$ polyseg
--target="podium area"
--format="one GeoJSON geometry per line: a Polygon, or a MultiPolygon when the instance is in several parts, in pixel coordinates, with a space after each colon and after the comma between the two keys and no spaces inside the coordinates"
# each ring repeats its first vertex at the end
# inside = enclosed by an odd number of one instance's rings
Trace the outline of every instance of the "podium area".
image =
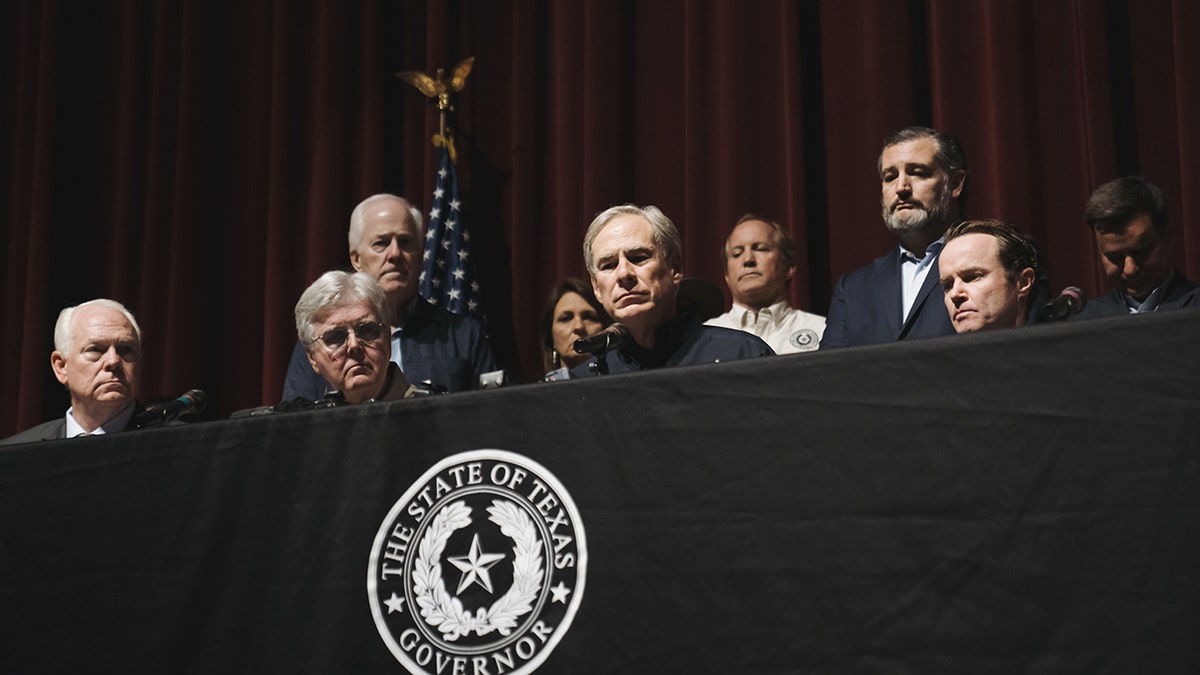
{"type": "MultiPolygon", "coordinates": [[[[504,606],[519,624],[542,612],[542,624],[507,646],[512,665],[496,656],[443,657],[428,619],[417,632],[394,631],[394,643],[426,672],[528,672],[524,649],[541,648],[539,673],[1200,673],[1200,312],[1176,312],[575,381],[547,383],[347,408],[257,417],[4,448],[0,455],[0,653],[6,672],[257,673],[406,673],[380,627],[435,597],[496,620],[504,606]],[[440,486],[422,498],[421,483],[448,456],[494,448],[541,465],[566,493],[547,502],[537,488],[524,492],[547,519],[492,515],[508,527],[476,542],[445,519],[408,530],[388,519],[442,507],[440,486]],[[393,595],[371,596],[391,580],[379,567],[390,550],[425,570],[393,595]],[[536,603],[502,605],[502,593],[518,587],[545,591],[536,603]]],[[[466,461],[439,476],[471,476],[466,461]]],[[[480,644],[485,636],[469,632],[455,643],[480,644]]],[[[498,483],[518,484],[508,468],[498,483]]]]}

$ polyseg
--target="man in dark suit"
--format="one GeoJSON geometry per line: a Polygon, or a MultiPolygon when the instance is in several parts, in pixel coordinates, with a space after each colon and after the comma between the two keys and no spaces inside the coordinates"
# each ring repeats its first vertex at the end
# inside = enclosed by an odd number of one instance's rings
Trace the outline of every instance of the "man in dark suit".
{"type": "Polygon", "coordinates": [[[881,186],[882,215],[887,228],[899,239],[899,247],[865,266],[842,276],[836,284],[820,349],[863,345],[955,334],[944,306],[937,261],[946,229],[961,219],[961,203],[968,173],[965,155],[956,137],[925,127],[909,127],[886,137],[878,163],[881,186]]]}
{"type": "Polygon", "coordinates": [[[1079,316],[1083,318],[1096,318],[1188,308],[1200,308],[1200,288],[1172,267],[1170,260],[1174,231],[1170,228],[1166,196],[1159,187],[1139,176],[1117,178],[1099,187],[1089,198],[1085,213],[1086,220],[1094,232],[1102,265],[1113,289],[1110,294],[1090,300],[1079,316]]]}
{"type": "MultiPolygon", "coordinates": [[[[386,322],[391,328],[391,359],[413,384],[429,382],[435,390],[454,392],[478,387],[479,375],[498,370],[483,327],[479,321],[434,306],[418,295],[425,232],[422,214],[407,200],[391,194],[376,194],[362,201],[352,213],[348,232],[349,258],[354,269],[372,276],[386,294],[391,313],[386,322]]],[[[300,398],[316,401],[334,389],[314,370],[303,344],[297,341],[287,372],[283,394],[284,401],[300,398]]]]}
{"type": "Polygon", "coordinates": [[[678,229],[658,207],[627,204],[612,207],[598,214],[589,227],[584,238],[584,262],[590,276],[594,295],[615,323],[611,326],[625,328],[625,337],[619,346],[576,366],[570,371],[572,377],[587,377],[602,374],[615,374],[669,367],[707,364],[774,355],[770,347],[760,338],[750,333],[729,328],[703,325],[701,319],[689,309],[680,310],[677,300],[682,279],[682,246],[678,229]]]}
{"type": "Polygon", "coordinates": [[[133,315],[120,303],[105,299],[98,299],[62,310],[55,325],[54,338],[55,348],[50,359],[55,376],[69,391],[71,406],[63,417],[42,424],[3,440],[1,445],[119,432],[127,429],[134,415],[141,354],[140,329],[133,315]]]}

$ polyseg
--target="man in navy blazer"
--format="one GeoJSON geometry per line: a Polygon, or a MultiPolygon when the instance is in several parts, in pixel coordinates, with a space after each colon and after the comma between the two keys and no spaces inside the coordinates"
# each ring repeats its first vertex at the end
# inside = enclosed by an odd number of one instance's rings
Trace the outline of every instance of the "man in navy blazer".
{"type": "Polygon", "coordinates": [[[1170,227],[1166,195],[1160,188],[1140,176],[1117,178],[1099,187],[1090,197],[1085,212],[1085,218],[1094,233],[1102,265],[1113,289],[1110,294],[1089,300],[1079,318],[1097,318],[1189,308],[1200,308],[1200,288],[1172,267],[1170,260],[1174,233],[1170,227]]]}
{"type": "MultiPolygon", "coordinates": [[[[478,388],[480,375],[498,370],[482,323],[472,318],[454,314],[421,298],[418,293],[425,229],[421,212],[406,199],[390,194],[376,194],[360,202],[352,213],[348,233],[349,258],[354,269],[374,277],[386,294],[392,315],[387,322],[392,328],[391,357],[411,383],[429,382],[436,390],[451,392],[478,388]]],[[[317,401],[331,391],[331,385],[313,369],[303,344],[298,341],[294,348],[284,384],[283,402],[298,398],[317,401]]]]}
{"type": "Polygon", "coordinates": [[[946,229],[961,219],[961,203],[968,173],[965,154],[955,136],[925,127],[908,127],[885,138],[878,164],[881,186],[882,215],[887,228],[899,239],[899,247],[871,263],[840,277],[835,288],[820,349],[863,345],[956,334],[944,305],[937,261],[946,229]]]}

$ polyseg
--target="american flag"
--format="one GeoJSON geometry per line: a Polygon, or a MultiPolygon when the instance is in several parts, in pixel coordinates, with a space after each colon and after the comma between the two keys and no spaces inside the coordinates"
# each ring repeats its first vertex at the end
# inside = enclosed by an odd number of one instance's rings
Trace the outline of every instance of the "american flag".
{"type": "Polygon", "coordinates": [[[422,272],[419,279],[419,292],[425,299],[454,313],[481,318],[480,288],[476,276],[470,248],[470,237],[463,219],[455,166],[445,146],[437,149],[438,169],[433,202],[426,233],[422,272]]]}

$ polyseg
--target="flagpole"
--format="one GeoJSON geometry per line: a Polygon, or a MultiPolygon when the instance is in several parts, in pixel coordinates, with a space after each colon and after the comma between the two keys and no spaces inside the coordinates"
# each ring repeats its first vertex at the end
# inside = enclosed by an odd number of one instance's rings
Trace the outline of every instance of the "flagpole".
{"type": "Polygon", "coordinates": [[[456,162],[457,157],[452,128],[447,123],[447,113],[454,110],[451,95],[462,90],[475,59],[471,57],[457,63],[448,78],[440,67],[432,77],[418,71],[397,72],[397,77],[416,88],[436,103],[439,114],[438,133],[433,136],[432,143],[436,149],[437,169],[433,199],[425,235],[422,271],[419,278],[419,293],[425,300],[452,313],[483,319],[479,284],[477,280],[463,204],[459,196],[456,162]]]}

